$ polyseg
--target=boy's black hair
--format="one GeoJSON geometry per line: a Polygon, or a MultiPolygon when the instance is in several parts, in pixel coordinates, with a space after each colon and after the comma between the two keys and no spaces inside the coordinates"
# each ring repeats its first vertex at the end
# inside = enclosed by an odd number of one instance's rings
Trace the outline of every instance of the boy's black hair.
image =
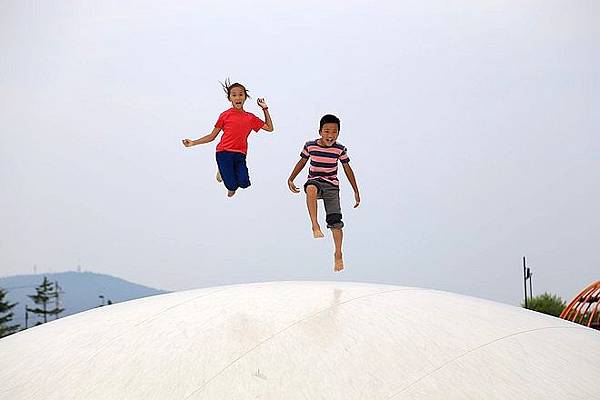
{"type": "Polygon", "coordinates": [[[250,98],[250,94],[249,96],[248,91],[241,83],[236,82],[232,84],[229,78],[226,78],[224,82],[220,82],[224,90],[227,95],[227,99],[229,100],[230,94],[232,89],[238,87],[244,90],[244,91],[246,98],[250,98]]]}
{"type": "Polygon", "coordinates": [[[330,114],[326,114],[321,118],[319,132],[321,131],[324,124],[329,123],[336,123],[338,127],[338,132],[341,128],[340,127],[340,119],[334,115],[330,114]]]}

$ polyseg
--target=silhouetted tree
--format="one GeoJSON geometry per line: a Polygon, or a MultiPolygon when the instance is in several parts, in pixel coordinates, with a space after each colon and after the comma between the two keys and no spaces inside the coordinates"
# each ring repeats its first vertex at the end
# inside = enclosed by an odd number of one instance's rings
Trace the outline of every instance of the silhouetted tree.
{"type": "Polygon", "coordinates": [[[18,331],[20,325],[9,325],[10,321],[12,321],[14,313],[10,311],[17,303],[10,304],[5,298],[7,292],[0,287],[0,338],[7,336],[18,331]]]}
{"type": "MultiPolygon", "coordinates": [[[[561,296],[551,294],[546,292],[540,295],[535,296],[528,301],[528,309],[554,316],[558,317],[563,310],[566,306],[566,302],[562,300],[561,296]]],[[[524,308],[524,302],[520,305],[524,308]]]]}
{"type": "Polygon", "coordinates": [[[49,304],[52,299],[56,299],[58,295],[58,291],[53,282],[50,282],[44,275],[44,280],[40,286],[36,287],[36,295],[28,295],[38,307],[31,309],[31,308],[27,310],[37,315],[43,317],[43,322],[46,323],[49,315],[53,315],[58,316],[64,309],[59,308],[57,304],[54,308],[49,309],[49,304]]]}

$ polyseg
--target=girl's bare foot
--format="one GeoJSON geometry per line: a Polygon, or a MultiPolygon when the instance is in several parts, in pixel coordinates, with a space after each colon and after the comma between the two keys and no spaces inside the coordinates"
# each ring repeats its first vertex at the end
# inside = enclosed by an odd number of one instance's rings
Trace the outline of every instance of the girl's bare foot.
{"type": "Polygon", "coordinates": [[[334,256],[334,271],[337,272],[342,271],[344,268],[344,264],[343,260],[342,255],[341,253],[335,253],[334,256]]]}
{"type": "Polygon", "coordinates": [[[217,182],[221,183],[222,181],[223,183],[223,180],[219,170],[217,170],[216,177],[217,182]]]}
{"type": "Polygon", "coordinates": [[[227,195],[228,197],[232,197],[234,196],[236,192],[234,191],[230,191],[229,189],[227,195]]]}
{"type": "Polygon", "coordinates": [[[313,237],[316,238],[323,238],[324,236],[324,235],[321,230],[319,225],[317,223],[317,225],[312,227],[313,237]]]}

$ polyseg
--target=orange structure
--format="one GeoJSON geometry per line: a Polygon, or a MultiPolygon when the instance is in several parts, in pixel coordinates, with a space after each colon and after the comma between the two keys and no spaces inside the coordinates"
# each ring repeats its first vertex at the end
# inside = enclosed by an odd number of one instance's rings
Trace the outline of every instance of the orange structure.
{"type": "Polygon", "coordinates": [[[560,315],[560,318],[581,324],[596,329],[600,329],[600,280],[591,284],[578,294],[563,311],[560,315]]]}

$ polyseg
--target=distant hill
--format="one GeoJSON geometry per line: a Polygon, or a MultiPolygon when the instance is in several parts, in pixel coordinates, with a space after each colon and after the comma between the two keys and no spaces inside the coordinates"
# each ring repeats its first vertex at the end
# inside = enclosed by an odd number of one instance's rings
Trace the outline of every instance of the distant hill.
{"type": "MultiPolygon", "coordinates": [[[[63,292],[60,300],[61,306],[65,311],[60,315],[63,317],[100,306],[102,299],[98,296],[104,296],[104,302],[110,299],[111,303],[116,303],[143,297],[167,293],[166,291],[156,289],[136,284],[108,275],[86,272],[65,272],[61,273],[54,273],[31,275],[23,275],[8,277],[0,277],[0,287],[8,292],[7,297],[9,302],[19,304],[12,309],[15,315],[13,322],[25,327],[25,307],[34,308],[34,302],[27,296],[35,293],[35,287],[40,285],[45,275],[52,282],[57,281],[63,292]]],[[[29,326],[34,325],[38,320],[30,313],[29,326]]]]}

